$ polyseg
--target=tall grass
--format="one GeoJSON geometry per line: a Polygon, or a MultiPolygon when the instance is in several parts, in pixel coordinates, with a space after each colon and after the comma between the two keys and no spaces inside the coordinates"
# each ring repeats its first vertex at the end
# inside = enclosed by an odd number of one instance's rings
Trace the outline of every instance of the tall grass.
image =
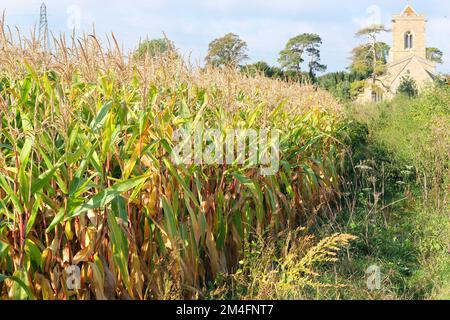
{"type": "MultiPolygon", "coordinates": [[[[67,42],[64,37],[54,39],[52,52],[43,50],[38,42],[15,35],[1,23],[0,34],[0,297],[14,299],[108,299],[199,298],[204,296],[206,286],[220,275],[234,273],[248,245],[255,238],[269,236],[275,239],[282,230],[293,230],[301,225],[312,225],[319,213],[330,213],[337,200],[345,146],[336,139],[346,123],[340,114],[340,108],[327,93],[296,84],[266,79],[262,76],[247,77],[234,70],[203,69],[188,66],[175,54],[156,57],[126,58],[112,35],[103,47],[94,34],[67,42]],[[278,129],[281,134],[281,169],[276,175],[265,177],[249,165],[175,165],[170,158],[173,130],[201,121],[207,126],[224,131],[230,128],[278,129]],[[69,290],[64,270],[71,264],[81,267],[81,290],[69,290]]],[[[333,238],[330,245],[345,244],[351,239],[344,236],[342,241],[333,238]]]]}
{"type": "Polygon", "coordinates": [[[450,175],[449,171],[450,155],[450,93],[449,86],[433,86],[424,91],[417,99],[410,99],[406,97],[398,97],[392,102],[366,108],[356,108],[351,111],[353,117],[360,121],[368,124],[372,139],[375,143],[391,152],[399,163],[408,166],[413,166],[416,170],[417,183],[421,186],[426,204],[435,207],[441,211],[448,208],[449,203],[448,194],[448,188],[450,184],[450,175]]]}
{"type": "Polygon", "coordinates": [[[340,289],[322,290],[320,298],[375,299],[417,299],[448,298],[450,267],[449,245],[450,225],[450,144],[449,130],[450,116],[450,93],[449,86],[431,86],[415,99],[400,96],[389,102],[367,105],[352,105],[346,110],[349,117],[355,120],[351,133],[355,170],[349,170],[351,186],[347,192],[354,194],[349,199],[347,207],[335,223],[325,222],[321,227],[322,235],[338,230],[359,236],[359,240],[354,243],[350,257],[335,267],[329,274],[328,283],[337,281],[346,286],[340,289]],[[382,285],[380,290],[371,292],[366,288],[364,272],[371,265],[380,266],[382,274],[382,285]]]}

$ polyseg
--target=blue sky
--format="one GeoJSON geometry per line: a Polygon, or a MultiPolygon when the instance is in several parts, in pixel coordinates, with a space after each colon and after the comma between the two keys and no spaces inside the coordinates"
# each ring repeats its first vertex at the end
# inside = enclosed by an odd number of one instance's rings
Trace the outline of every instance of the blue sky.
{"type": "MultiPolygon", "coordinates": [[[[192,62],[202,61],[205,55],[210,41],[228,32],[236,33],[248,43],[251,61],[264,60],[272,64],[276,64],[278,53],[292,36],[306,32],[317,33],[323,37],[322,59],[330,71],[344,70],[348,65],[350,52],[360,41],[353,36],[359,28],[372,22],[381,22],[390,27],[391,14],[400,12],[408,4],[407,0],[220,0],[86,0],[46,0],[50,28],[53,33],[63,32],[68,34],[74,26],[78,34],[91,30],[94,24],[98,35],[113,32],[127,51],[134,49],[140,39],[161,37],[163,30],[185,56],[189,56],[192,62]]],[[[427,14],[428,20],[427,33],[429,46],[439,47],[446,54],[445,64],[438,69],[443,72],[450,73],[450,0],[415,0],[410,2],[416,10],[427,14]]],[[[18,26],[22,32],[27,32],[38,23],[41,0],[0,0],[0,10],[6,9],[6,23],[11,26],[18,26]]],[[[385,34],[382,39],[390,44],[390,34],[385,34]]]]}

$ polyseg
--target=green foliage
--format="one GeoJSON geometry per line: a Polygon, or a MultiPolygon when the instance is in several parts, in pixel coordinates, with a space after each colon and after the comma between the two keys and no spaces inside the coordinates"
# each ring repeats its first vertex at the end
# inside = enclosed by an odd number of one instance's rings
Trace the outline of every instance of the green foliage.
{"type": "Polygon", "coordinates": [[[378,41],[378,34],[389,31],[382,25],[376,24],[371,26],[364,28],[358,31],[355,35],[357,37],[366,37],[369,42],[365,45],[356,48],[353,53],[354,61],[353,60],[354,68],[360,72],[370,72],[374,83],[377,76],[385,72],[385,66],[384,68],[383,57],[385,60],[386,53],[388,49],[387,45],[378,41]],[[365,70],[364,65],[365,62],[368,62],[367,59],[372,59],[368,64],[372,68],[369,70],[365,70]]]}
{"type": "Polygon", "coordinates": [[[147,40],[139,44],[139,46],[135,53],[135,57],[141,58],[146,56],[153,57],[164,54],[168,52],[173,52],[175,49],[174,43],[166,38],[157,39],[147,40]]]}
{"type": "Polygon", "coordinates": [[[335,72],[333,73],[329,73],[325,75],[318,77],[317,81],[320,86],[325,89],[331,92],[336,99],[341,102],[346,102],[352,100],[351,86],[355,81],[359,81],[364,79],[364,77],[357,73],[353,72],[335,72]]]}
{"type": "MultiPolygon", "coordinates": [[[[69,50],[61,47],[61,55],[16,48],[5,32],[0,32],[0,41],[3,45],[0,73],[0,97],[6,107],[0,110],[0,298],[5,299],[129,299],[221,297],[244,298],[411,298],[448,297],[450,265],[448,253],[449,234],[450,90],[448,86],[431,87],[414,99],[399,95],[393,102],[366,106],[348,112],[351,119],[344,118],[341,109],[319,89],[307,91],[301,85],[244,76],[235,70],[204,69],[196,75],[172,59],[153,59],[151,69],[141,61],[127,60],[116,52],[88,51],[84,48],[97,48],[98,40],[90,38],[69,50]],[[181,128],[195,129],[200,120],[216,126],[221,131],[236,127],[256,129],[268,126],[281,132],[280,172],[266,178],[246,162],[242,165],[173,164],[171,160],[174,130],[181,128]],[[70,291],[60,277],[67,264],[76,264],[82,267],[82,290],[70,291]],[[383,290],[369,293],[364,283],[366,268],[372,264],[381,265],[383,274],[383,290]],[[224,290],[207,292],[206,286],[213,283],[224,290]],[[43,56],[49,58],[44,70],[41,60],[43,56]],[[341,247],[349,248],[345,255],[338,254],[341,247]]],[[[245,58],[246,43],[230,34],[210,45],[209,63],[216,66],[237,65],[245,58]]],[[[356,95],[366,83],[353,74],[335,73],[319,79],[324,87],[333,88],[343,99],[356,95]]],[[[304,52],[310,55],[310,76],[318,67],[318,35],[295,38],[291,45],[293,60],[302,61],[304,52]],[[301,43],[312,43],[301,49],[301,43]]],[[[244,68],[244,72],[288,79],[302,76],[299,63],[282,71],[261,62],[244,68]]],[[[157,42],[143,49],[143,54],[158,57],[157,42]]],[[[382,27],[362,30],[360,35],[378,34],[382,27]]]]}
{"type": "Polygon", "coordinates": [[[450,258],[448,254],[448,244],[450,239],[449,194],[450,177],[448,168],[450,161],[450,138],[449,134],[450,112],[450,90],[445,87],[430,87],[416,99],[399,96],[389,103],[361,106],[352,106],[348,111],[350,116],[356,120],[345,131],[347,138],[345,142],[351,145],[352,158],[355,170],[348,169],[349,175],[346,179],[350,181],[347,193],[356,195],[355,201],[344,205],[345,213],[338,216],[334,223],[324,222],[319,231],[321,235],[328,234],[337,228],[345,233],[355,234],[359,238],[351,248],[349,259],[329,270],[328,284],[343,283],[343,288],[324,289],[318,292],[320,298],[337,299],[447,299],[450,286],[450,258]],[[381,289],[372,292],[367,289],[365,271],[371,264],[381,267],[382,282],[381,289]]]}
{"type": "Polygon", "coordinates": [[[426,53],[427,59],[438,64],[442,64],[444,63],[443,58],[443,53],[440,49],[433,47],[429,47],[431,48],[426,48],[426,53]]]}
{"type": "Polygon", "coordinates": [[[339,82],[336,86],[335,90],[333,91],[332,92],[338,101],[342,102],[349,101],[351,98],[351,83],[348,81],[342,81],[344,82],[339,82]]]}
{"type": "Polygon", "coordinates": [[[357,33],[357,37],[366,36],[372,41],[358,46],[352,50],[351,57],[350,72],[333,73],[320,77],[318,81],[320,85],[332,93],[335,97],[341,101],[349,101],[361,94],[367,84],[364,80],[371,76],[378,76],[382,75],[386,72],[386,68],[390,47],[386,43],[377,41],[377,35],[382,32],[386,31],[383,26],[374,26],[361,30],[357,33]]]}
{"type": "Polygon", "coordinates": [[[248,59],[247,53],[248,49],[246,42],[242,40],[236,35],[232,33],[229,33],[224,36],[220,38],[213,40],[209,45],[208,54],[205,60],[207,64],[217,67],[229,66],[236,67],[242,62],[248,59]]]}
{"type": "Polygon", "coordinates": [[[418,88],[416,82],[411,76],[407,75],[401,78],[401,81],[399,86],[397,90],[397,94],[403,95],[412,98],[417,96],[418,94],[418,88]]]}
{"type": "Polygon", "coordinates": [[[262,74],[269,78],[281,80],[289,82],[290,81],[298,82],[303,83],[310,83],[314,82],[314,78],[313,80],[308,73],[303,72],[299,72],[284,70],[278,67],[268,65],[265,61],[260,61],[253,64],[246,65],[241,68],[242,72],[251,76],[255,76],[257,74],[262,74]]]}
{"type": "Polygon", "coordinates": [[[373,48],[372,44],[364,44],[357,47],[352,50],[352,53],[350,69],[354,72],[366,78],[370,76],[374,73],[379,76],[385,73],[386,69],[386,65],[388,58],[390,46],[383,42],[376,42],[375,46],[376,58],[375,69],[374,66],[374,59],[373,48]]]}
{"type": "Polygon", "coordinates": [[[450,86],[450,75],[448,74],[443,76],[444,80],[444,81],[446,85],[450,86]]]}
{"type": "Polygon", "coordinates": [[[320,36],[316,34],[304,33],[290,39],[287,43],[284,49],[280,52],[280,56],[278,60],[284,70],[299,72],[302,70],[302,64],[305,60],[305,52],[309,57],[308,65],[310,76],[314,79],[316,72],[321,72],[326,70],[326,66],[320,63],[320,45],[322,44],[322,40],[320,36]]]}
{"type": "Polygon", "coordinates": [[[259,61],[253,64],[249,64],[242,67],[242,71],[252,76],[256,75],[257,73],[261,73],[267,77],[270,78],[277,78],[281,79],[284,77],[284,73],[281,69],[277,67],[271,66],[267,63],[263,61],[259,61]]]}
{"type": "Polygon", "coordinates": [[[354,35],[357,37],[361,37],[366,36],[372,39],[376,37],[379,34],[384,32],[388,32],[389,30],[385,28],[385,26],[381,24],[374,24],[367,27],[361,29],[354,35]]]}
{"type": "Polygon", "coordinates": [[[350,84],[350,96],[352,99],[356,98],[359,94],[363,93],[365,89],[367,86],[367,81],[363,80],[359,80],[361,81],[356,81],[350,84]]]}

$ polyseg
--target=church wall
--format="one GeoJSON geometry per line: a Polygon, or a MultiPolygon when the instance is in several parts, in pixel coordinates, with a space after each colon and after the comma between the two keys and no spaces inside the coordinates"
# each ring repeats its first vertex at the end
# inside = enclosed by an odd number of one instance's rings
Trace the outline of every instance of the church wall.
{"type": "Polygon", "coordinates": [[[396,92],[401,82],[402,78],[408,75],[415,80],[419,90],[421,90],[427,86],[432,80],[429,74],[427,71],[433,74],[435,72],[434,68],[426,64],[420,62],[414,59],[399,73],[399,74],[393,81],[391,85],[392,91],[396,92]]]}
{"type": "Polygon", "coordinates": [[[412,17],[396,17],[394,16],[392,32],[393,36],[393,45],[391,53],[391,59],[394,61],[398,61],[414,55],[426,59],[426,21],[424,16],[412,17]],[[413,49],[405,49],[405,35],[409,30],[413,35],[413,49]]]}

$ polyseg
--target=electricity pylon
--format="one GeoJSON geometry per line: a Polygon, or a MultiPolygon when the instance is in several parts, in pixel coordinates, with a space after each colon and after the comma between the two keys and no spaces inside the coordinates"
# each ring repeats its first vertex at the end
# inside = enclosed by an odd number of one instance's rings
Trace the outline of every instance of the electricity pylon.
{"type": "Polygon", "coordinates": [[[48,28],[47,9],[45,3],[42,3],[41,7],[40,8],[40,13],[39,32],[38,41],[42,44],[46,50],[49,46],[49,32],[48,28]]]}

